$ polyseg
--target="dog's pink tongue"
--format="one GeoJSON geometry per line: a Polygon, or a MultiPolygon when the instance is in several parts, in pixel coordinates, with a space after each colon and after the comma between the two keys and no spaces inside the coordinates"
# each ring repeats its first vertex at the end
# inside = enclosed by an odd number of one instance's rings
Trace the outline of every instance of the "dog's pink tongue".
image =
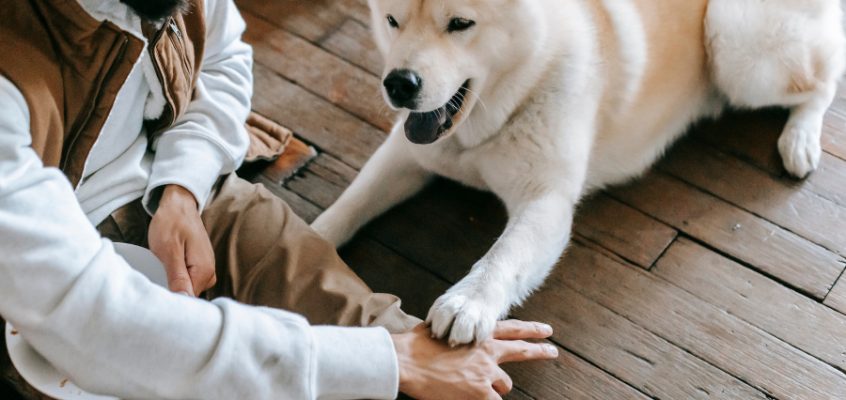
{"type": "Polygon", "coordinates": [[[441,127],[446,121],[447,117],[447,113],[444,107],[434,111],[423,113],[417,113],[411,112],[404,126],[407,138],[413,143],[418,144],[429,144],[434,142],[438,139],[441,127]]]}

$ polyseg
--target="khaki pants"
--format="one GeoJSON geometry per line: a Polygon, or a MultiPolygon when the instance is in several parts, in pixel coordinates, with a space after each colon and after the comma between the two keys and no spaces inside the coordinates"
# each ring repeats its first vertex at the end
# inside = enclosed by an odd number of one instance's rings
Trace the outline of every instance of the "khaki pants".
{"type": "MultiPolygon", "coordinates": [[[[217,285],[203,294],[207,300],[225,296],[250,305],[274,307],[303,315],[313,325],[365,326],[383,326],[393,333],[402,333],[408,331],[421,322],[418,318],[407,315],[400,309],[400,300],[394,295],[373,293],[340,258],[333,246],[318,235],[281,200],[260,185],[253,185],[233,174],[219,180],[202,214],[202,218],[214,249],[216,262],[217,285]]],[[[147,232],[151,218],[142,207],[140,199],[116,211],[97,228],[103,236],[112,240],[147,247],[147,232]]]]}

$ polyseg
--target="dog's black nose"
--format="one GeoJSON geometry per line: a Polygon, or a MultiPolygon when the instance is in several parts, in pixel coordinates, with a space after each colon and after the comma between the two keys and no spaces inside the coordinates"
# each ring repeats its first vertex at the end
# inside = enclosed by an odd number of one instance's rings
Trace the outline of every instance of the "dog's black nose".
{"type": "Polygon", "coordinates": [[[403,107],[411,109],[415,108],[415,101],[422,87],[422,80],[413,72],[409,70],[393,70],[386,78],[383,83],[392,102],[397,107],[403,107]]]}

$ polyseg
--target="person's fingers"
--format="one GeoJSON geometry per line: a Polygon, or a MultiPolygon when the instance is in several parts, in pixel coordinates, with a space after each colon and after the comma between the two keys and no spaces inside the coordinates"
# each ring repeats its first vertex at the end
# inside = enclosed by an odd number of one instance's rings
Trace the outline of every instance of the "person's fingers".
{"type": "Polygon", "coordinates": [[[186,242],[185,255],[187,270],[191,280],[194,293],[198,295],[216,284],[215,261],[213,251],[207,235],[205,231],[195,234],[186,242]]]}
{"type": "Polygon", "coordinates": [[[493,381],[492,386],[498,395],[503,396],[509,393],[512,389],[513,383],[511,378],[502,369],[498,369],[498,374],[497,378],[493,381]]]}
{"type": "Polygon", "coordinates": [[[499,350],[498,363],[518,362],[537,359],[549,359],[558,357],[558,351],[557,347],[551,344],[547,343],[538,344],[521,341],[501,341],[496,344],[499,350]]]}
{"type": "Polygon", "coordinates": [[[553,332],[552,327],[546,324],[535,322],[526,322],[518,320],[508,320],[504,321],[499,321],[496,326],[493,334],[493,338],[499,340],[543,339],[551,336],[553,332]]]}
{"type": "Polygon", "coordinates": [[[502,400],[502,396],[497,393],[495,389],[491,388],[490,387],[487,391],[486,395],[483,400],[502,400]]]}
{"type": "Polygon", "coordinates": [[[212,287],[216,284],[216,276],[214,268],[210,267],[206,264],[202,264],[200,265],[192,266],[187,269],[194,293],[200,294],[212,287]]]}
{"type": "Polygon", "coordinates": [[[161,260],[165,267],[168,283],[169,290],[175,293],[185,292],[191,297],[195,297],[195,292],[193,288],[192,281],[185,263],[185,256],[183,243],[179,241],[170,241],[164,247],[156,246],[151,248],[155,255],[161,260]]]}

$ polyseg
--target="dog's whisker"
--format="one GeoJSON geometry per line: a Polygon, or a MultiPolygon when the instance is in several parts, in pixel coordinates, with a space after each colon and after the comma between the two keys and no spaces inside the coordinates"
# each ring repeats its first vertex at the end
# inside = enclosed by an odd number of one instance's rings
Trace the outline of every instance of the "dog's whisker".
{"type": "Polygon", "coordinates": [[[469,88],[466,88],[466,92],[467,91],[477,97],[477,98],[482,105],[486,112],[488,111],[486,106],[479,95],[474,92],[469,88]]]}

